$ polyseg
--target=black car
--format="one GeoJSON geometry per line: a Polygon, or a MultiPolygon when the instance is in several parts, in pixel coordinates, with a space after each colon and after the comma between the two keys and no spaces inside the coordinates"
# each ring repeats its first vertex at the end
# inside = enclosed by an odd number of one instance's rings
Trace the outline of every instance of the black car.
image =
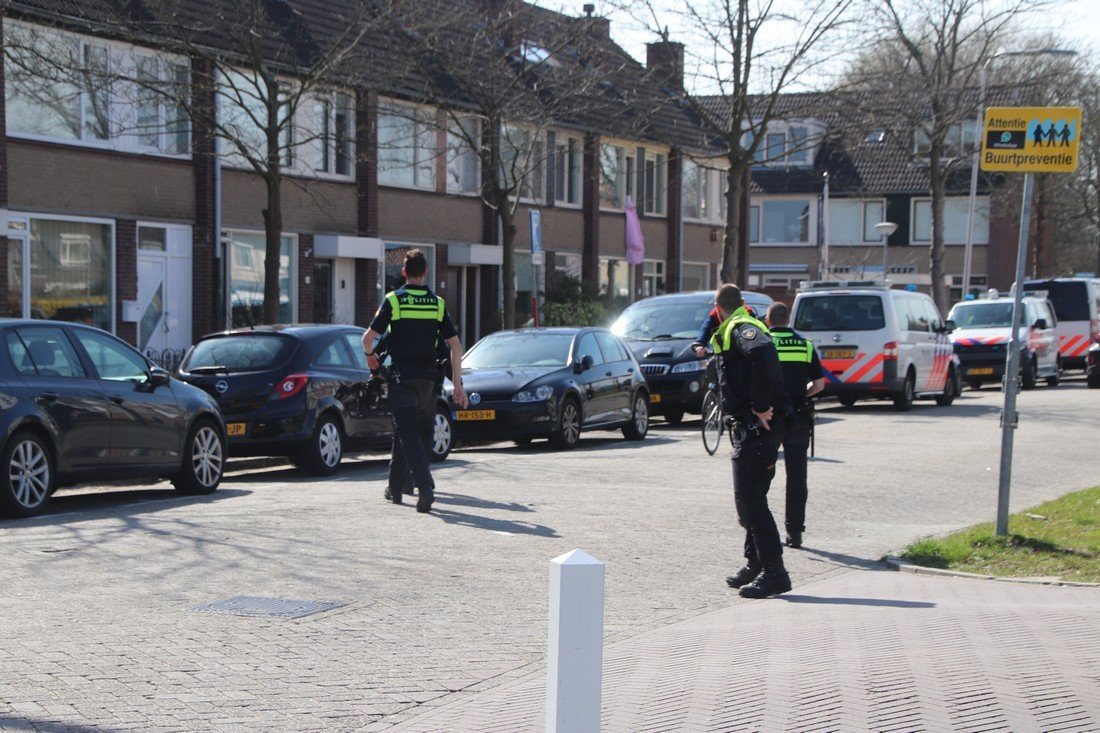
{"type": "Polygon", "coordinates": [[[478,341],[463,358],[463,382],[469,401],[468,409],[456,409],[453,416],[457,439],[474,442],[508,439],[524,445],[534,438],[548,438],[556,448],[569,449],[575,447],[583,430],[620,429],[628,440],[643,440],[649,425],[649,395],[644,376],[630,351],[605,328],[536,328],[496,332],[478,341]]]}
{"type": "Polygon", "coordinates": [[[1087,384],[1089,388],[1100,388],[1100,344],[1094,343],[1086,353],[1086,374],[1087,384]]]}
{"type": "MultiPolygon", "coordinates": [[[[698,358],[691,346],[715,305],[714,291],[695,291],[649,297],[634,303],[625,310],[612,326],[612,331],[623,339],[638,360],[651,390],[652,413],[662,415],[669,423],[678,424],[686,413],[700,414],[703,394],[706,390],[706,361],[698,358]]],[[[764,294],[746,291],[742,293],[745,302],[761,320],[773,299],[764,294]]]]}
{"type": "MultiPolygon", "coordinates": [[[[283,455],[316,476],[335,473],[346,450],[389,449],[393,432],[387,384],[380,375],[370,373],[362,346],[363,328],[344,325],[275,325],[208,334],[189,351],[179,367],[179,378],[204,390],[215,398],[226,421],[230,457],[283,455]]],[[[433,460],[442,461],[451,451],[453,436],[448,403],[441,397],[437,401],[432,451],[433,460]]]]}
{"type": "Polygon", "coordinates": [[[202,391],[171,378],[168,372],[153,365],[127,343],[98,328],[70,323],[35,320],[0,320],[0,331],[5,349],[0,361],[0,428],[3,436],[0,514],[25,517],[40,512],[56,487],[91,481],[108,481],[146,477],[169,477],[179,492],[202,495],[216,490],[221,480],[226,452],[225,428],[215,402],[202,391]]]}

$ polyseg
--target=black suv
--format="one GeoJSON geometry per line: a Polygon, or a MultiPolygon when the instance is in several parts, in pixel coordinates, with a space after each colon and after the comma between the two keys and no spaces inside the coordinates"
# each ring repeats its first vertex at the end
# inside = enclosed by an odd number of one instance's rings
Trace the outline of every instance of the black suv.
{"type": "MultiPolygon", "coordinates": [[[[715,305],[713,291],[695,291],[648,297],[629,306],[614,323],[611,330],[623,340],[637,358],[650,389],[651,413],[663,415],[667,422],[677,425],[686,413],[700,414],[702,398],[706,388],[706,362],[695,355],[692,345],[715,305]]],[[[763,319],[766,309],[774,301],[765,294],[747,291],[742,293],[745,302],[759,318],[763,319]]]]}

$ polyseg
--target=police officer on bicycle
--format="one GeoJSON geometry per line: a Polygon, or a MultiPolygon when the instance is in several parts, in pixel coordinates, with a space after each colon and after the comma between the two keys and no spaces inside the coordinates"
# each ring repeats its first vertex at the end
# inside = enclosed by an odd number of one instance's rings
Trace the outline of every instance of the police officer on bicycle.
{"type": "Polygon", "coordinates": [[[812,343],[789,327],[789,309],[785,304],[777,302],[769,306],[765,319],[780,359],[784,385],[791,402],[793,412],[782,442],[786,475],[786,546],[800,549],[805,528],[805,511],[808,492],[807,483],[807,454],[814,426],[813,404],[810,398],[824,389],[824,372],[812,343]]]}
{"type": "Polygon", "coordinates": [[[789,591],[792,585],[782,559],[783,546],[767,498],[789,409],[789,401],[784,387],[778,354],[765,324],[750,315],[744,305],[739,287],[727,284],[717,289],[716,300],[723,322],[711,340],[717,361],[723,408],[735,440],[732,460],[735,503],[739,522],[746,531],[744,550],[747,565],[727,579],[727,584],[739,590],[742,597],[760,598],[789,591]]]}
{"type": "Polygon", "coordinates": [[[386,499],[401,505],[403,491],[411,482],[418,490],[417,512],[428,513],[434,500],[434,483],[430,470],[430,453],[438,375],[437,345],[441,341],[449,346],[454,402],[464,408],[468,403],[461,381],[462,345],[442,299],[426,285],[427,263],[422,251],[414,249],[406,254],[402,273],[406,280],[404,286],[386,295],[373,321],[363,337],[364,348],[371,371],[379,370],[379,360],[373,349],[376,338],[389,328],[388,345],[392,366],[388,375],[390,405],[394,423],[394,434],[386,499]]]}

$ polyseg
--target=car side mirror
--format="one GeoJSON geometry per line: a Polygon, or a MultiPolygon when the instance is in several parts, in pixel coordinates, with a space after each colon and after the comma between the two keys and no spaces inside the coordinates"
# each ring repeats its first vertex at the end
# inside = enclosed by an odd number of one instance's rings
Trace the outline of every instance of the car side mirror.
{"type": "Polygon", "coordinates": [[[579,374],[590,369],[594,366],[594,358],[590,355],[583,355],[580,361],[575,364],[575,372],[579,374]]]}
{"type": "Polygon", "coordinates": [[[945,332],[948,333],[953,332],[958,327],[955,321],[948,319],[945,325],[945,332]]]}
{"type": "Polygon", "coordinates": [[[171,377],[170,373],[166,370],[158,366],[153,366],[150,370],[149,376],[150,378],[150,383],[154,388],[159,387],[164,387],[169,385],[171,377]]]}
{"type": "Polygon", "coordinates": [[[1034,328],[1040,330],[1045,330],[1048,328],[1048,324],[1044,318],[1040,318],[1035,321],[1034,328]]]}

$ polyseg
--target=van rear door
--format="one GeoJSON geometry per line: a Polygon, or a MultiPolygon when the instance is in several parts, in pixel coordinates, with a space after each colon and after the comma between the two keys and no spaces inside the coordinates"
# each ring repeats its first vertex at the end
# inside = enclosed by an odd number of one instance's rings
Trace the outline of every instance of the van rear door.
{"type": "Polygon", "coordinates": [[[825,371],[827,383],[844,385],[854,388],[865,386],[869,392],[882,387],[884,380],[884,345],[889,339],[883,300],[885,292],[829,291],[800,293],[796,298],[792,323],[794,329],[814,342],[825,371]]]}
{"type": "Polygon", "coordinates": [[[1058,280],[1025,281],[1025,289],[1033,291],[1045,291],[1054,308],[1058,321],[1059,354],[1064,364],[1083,367],[1085,354],[1092,342],[1100,340],[1100,282],[1083,279],[1060,279],[1058,280]]]}

